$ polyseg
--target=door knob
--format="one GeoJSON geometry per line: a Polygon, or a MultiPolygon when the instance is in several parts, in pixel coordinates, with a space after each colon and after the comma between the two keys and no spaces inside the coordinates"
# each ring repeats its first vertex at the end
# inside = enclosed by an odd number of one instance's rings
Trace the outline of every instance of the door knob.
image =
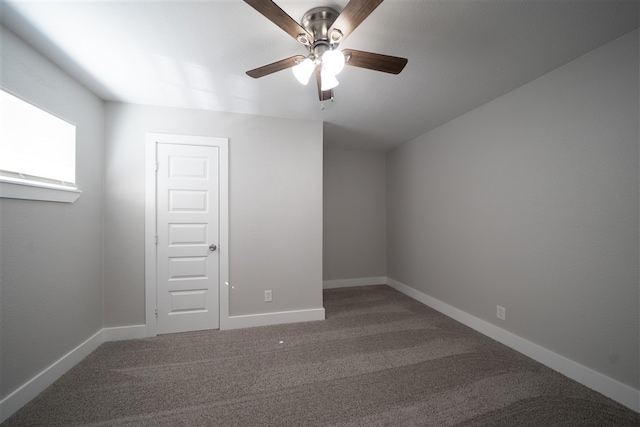
{"type": "Polygon", "coordinates": [[[217,247],[215,244],[212,244],[209,246],[209,250],[213,252],[214,251],[218,248],[217,247]]]}

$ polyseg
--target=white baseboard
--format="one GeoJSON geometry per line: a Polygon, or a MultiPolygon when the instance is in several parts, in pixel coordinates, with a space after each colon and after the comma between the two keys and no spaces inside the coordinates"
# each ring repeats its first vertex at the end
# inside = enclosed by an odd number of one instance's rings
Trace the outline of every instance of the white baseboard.
{"type": "MultiPolygon", "coordinates": [[[[104,328],[99,331],[38,374],[0,401],[0,424],[43,391],[75,365],[81,361],[104,342],[144,338],[149,336],[147,325],[132,325],[134,326],[114,327],[104,328]]],[[[320,320],[325,320],[325,308],[315,309],[229,317],[223,329],[231,329],[320,320]]]]}
{"type": "Polygon", "coordinates": [[[122,327],[104,328],[99,331],[45,369],[0,401],[0,424],[8,418],[14,413],[38,395],[74,366],[81,361],[106,341],[116,341],[121,340],[143,338],[147,336],[147,332],[146,325],[135,325],[122,327]]]}
{"type": "Polygon", "coordinates": [[[221,329],[226,330],[262,326],[310,321],[325,320],[325,311],[323,307],[318,309],[299,310],[293,311],[268,313],[236,316],[231,316],[221,325],[221,329]]]}
{"type": "Polygon", "coordinates": [[[347,279],[331,280],[323,281],[323,289],[330,289],[352,287],[386,284],[387,277],[382,276],[380,277],[373,277],[361,278],[347,279]]]}
{"type": "Polygon", "coordinates": [[[618,402],[635,411],[640,413],[640,391],[549,350],[456,308],[408,286],[393,279],[387,278],[388,285],[414,299],[507,346],[584,385],[618,402]]]}
{"type": "MultiPolygon", "coordinates": [[[[327,289],[341,287],[364,286],[378,284],[386,284],[414,299],[531,358],[600,393],[638,412],[640,411],[640,392],[613,379],[487,322],[390,278],[378,277],[372,278],[338,280],[324,282],[323,287],[327,289]]],[[[104,328],[99,331],[0,401],[0,423],[3,422],[97,348],[103,342],[147,337],[147,327],[143,325],[122,327],[104,328]]],[[[222,329],[231,329],[310,321],[325,320],[325,308],[229,317],[222,329]]]]}
{"type": "Polygon", "coordinates": [[[147,331],[147,325],[135,325],[133,326],[113,327],[105,328],[103,329],[104,335],[104,341],[119,341],[124,340],[145,338],[148,336],[147,331]]]}
{"type": "Polygon", "coordinates": [[[103,330],[100,330],[92,336],[62,357],[0,401],[0,423],[3,422],[19,409],[38,395],[70,369],[95,350],[98,346],[104,342],[103,330]]]}

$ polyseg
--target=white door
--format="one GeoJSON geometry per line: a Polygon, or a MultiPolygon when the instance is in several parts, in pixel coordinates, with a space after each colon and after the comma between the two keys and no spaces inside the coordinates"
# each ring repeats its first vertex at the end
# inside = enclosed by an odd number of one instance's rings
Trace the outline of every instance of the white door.
{"type": "Polygon", "coordinates": [[[158,334],[219,328],[219,252],[217,247],[219,235],[219,156],[218,147],[159,143],[157,147],[157,182],[156,186],[157,220],[157,329],[158,334]]]}

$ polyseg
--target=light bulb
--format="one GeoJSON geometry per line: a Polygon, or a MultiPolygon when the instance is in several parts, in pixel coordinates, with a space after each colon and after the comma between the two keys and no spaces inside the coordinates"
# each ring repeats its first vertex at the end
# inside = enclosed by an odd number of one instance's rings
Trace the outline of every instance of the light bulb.
{"type": "Polygon", "coordinates": [[[322,59],[322,63],[325,69],[331,73],[335,76],[343,69],[345,63],[345,59],[344,55],[341,51],[337,50],[329,50],[323,54],[322,59]]]}
{"type": "Polygon", "coordinates": [[[299,82],[304,85],[307,85],[311,75],[312,75],[315,68],[314,62],[309,58],[305,58],[302,62],[296,65],[292,68],[294,75],[299,82]]]}
{"type": "Polygon", "coordinates": [[[335,76],[330,72],[323,68],[321,71],[321,89],[322,91],[326,91],[334,88],[339,85],[339,83],[335,76]]]}

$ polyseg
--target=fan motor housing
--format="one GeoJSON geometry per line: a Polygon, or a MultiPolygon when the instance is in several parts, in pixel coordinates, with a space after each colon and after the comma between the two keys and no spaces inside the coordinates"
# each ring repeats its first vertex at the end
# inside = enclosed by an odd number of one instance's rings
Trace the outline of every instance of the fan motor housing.
{"type": "Polygon", "coordinates": [[[314,42],[321,40],[329,41],[328,30],[337,18],[339,14],[335,9],[328,7],[317,7],[306,12],[301,21],[302,27],[312,35],[314,42]]]}

